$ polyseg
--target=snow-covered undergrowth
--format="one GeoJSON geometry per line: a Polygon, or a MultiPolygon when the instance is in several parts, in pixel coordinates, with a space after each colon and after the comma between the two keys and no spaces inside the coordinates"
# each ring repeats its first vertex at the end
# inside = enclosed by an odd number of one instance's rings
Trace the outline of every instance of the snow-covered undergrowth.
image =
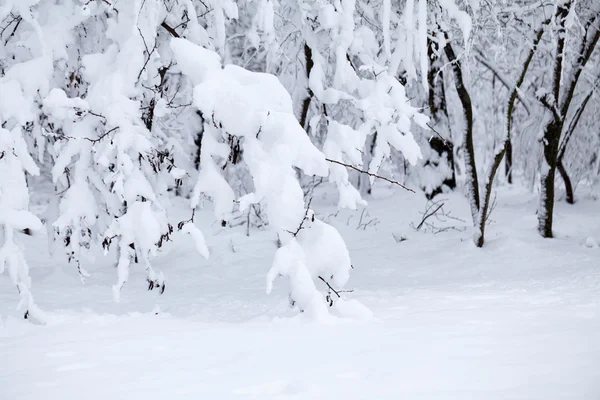
{"type": "MultiPolygon", "coordinates": [[[[122,292],[120,304],[113,301],[114,258],[99,256],[83,285],[75,268],[48,256],[43,235],[26,237],[27,253],[37,302],[48,314],[48,325],[38,326],[25,321],[16,306],[12,283],[5,275],[0,278],[0,400],[51,399],[363,399],[596,399],[600,391],[600,314],[600,248],[600,215],[597,201],[581,199],[575,206],[557,203],[555,239],[545,240],[536,235],[535,196],[516,189],[501,191],[491,221],[487,245],[481,250],[472,245],[469,223],[449,218],[434,222],[438,228],[454,228],[437,234],[414,229],[426,204],[422,196],[380,187],[369,201],[368,211],[334,213],[337,197],[331,193],[316,193],[311,206],[320,218],[336,227],[345,239],[354,267],[346,288],[355,290],[342,296],[366,304],[373,316],[362,313],[352,318],[329,317],[319,322],[290,310],[286,285],[275,285],[270,296],[265,295],[265,277],[277,248],[273,231],[252,231],[248,238],[243,228],[222,228],[216,223],[206,230],[210,259],[200,257],[191,241],[175,240],[173,247],[164,247],[152,263],[167,276],[165,293],[147,292],[143,268],[132,268],[128,290],[122,292]]],[[[462,195],[446,195],[444,211],[468,221],[469,209],[462,195]]],[[[210,207],[197,215],[198,224],[210,227],[213,216],[210,207]]]]}

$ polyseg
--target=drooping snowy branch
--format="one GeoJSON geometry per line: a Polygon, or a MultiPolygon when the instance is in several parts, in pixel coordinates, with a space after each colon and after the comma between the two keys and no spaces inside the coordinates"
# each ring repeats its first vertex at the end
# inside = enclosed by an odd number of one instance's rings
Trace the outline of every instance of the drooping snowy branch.
{"type": "Polygon", "coordinates": [[[236,200],[241,210],[261,201],[266,204],[269,223],[282,240],[282,247],[277,250],[273,266],[268,275],[268,292],[278,274],[285,276],[290,280],[292,298],[302,310],[317,317],[327,314],[324,301],[314,282],[321,275],[331,277],[336,285],[342,286],[347,281],[350,265],[348,252],[342,239],[334,228],[317,220],[305,210],[303,192],[296,177],[293,167],[301,168],[308,175],[326,176],[329,171],[325,156],[315,148],[293,114],[291,98],[274,75],[251,72],[233,65],[222,66],[217,54],[183,39],[172,39],[171,47],[182,71],[196,84],[194,91],[194,103],[202,114],[211,116],[205,123],[205,134],[203,138],[203,162],[191,206],[195,209],[199,192],[208,192],[214,203],[217,217],[224,218],[233,207],[232,191],[215,167],[215,160],[227,157],[228,148],[222,143],[228,135],[240,138],[244,162],[254,182],[254,191],[236,200]],[[315,251],[314,245],[324,246],[330,244],[329,251],[340,249],[334,263],[326,251],[315,251]],[[295,234],[297,226],[303,227],[295,234]]]}

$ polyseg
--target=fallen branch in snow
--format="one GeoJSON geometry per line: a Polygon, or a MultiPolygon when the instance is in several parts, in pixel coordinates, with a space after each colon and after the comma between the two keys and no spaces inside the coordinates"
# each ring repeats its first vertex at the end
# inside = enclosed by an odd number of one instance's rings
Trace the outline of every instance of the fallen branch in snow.
{"type": "Polygon", "coordinates": [[[445,206],[444,200],[440,200],[436,201],[429,201],[426,207],[421,221],[416,227],[414,223],[410,223],[410,226],[417,231],[418,231],[425,227],[425,231],[429,231],[434,234],[445,232],[451,230],[455,230],[461,232],[466,229],[465,227],[449,226],[438,226],[434,223],[427,221],[432,217],[444,224],[450,219],[465,223],[465,221],[459,218],[452,216],[450,212],[446,212],[443,207],[445,206]]]}
{"type": "Polygon", "coordinates": [[[404,241],[408,240],[407,237],[401,235],[399,236],[395,235],[397,234],[392,233],[392,235],[396,243],[400,243],[404,241]]]}
{"type": "Polygon", "coordinates": [[[415,193],[415,191],[405,186],[397,181],[366,171],[352,165],[344,163],[340,161],[327,158],[326,157],[326,161],[344,166],[348,168],[350,168],[361,173],[366,174],[373,177],[384,180],[393,184],[397,185],[410,192],[415,193]]]}
{"type": "Polygon", "coordinates": [[[361,213],[361,214],[356,230],[362,229],[366,231],[367,227],[371,226],[375,227],[380,221],[375,217],[372,218],[370,216],[366,208],[364,208],[361,213]],[[367,220],[363,221],[364,217],[370,218],[372,219],[367,220]]]}
{"type": "Polygon", "coordinates": [[[439,204],[433,211],[427,212],[437,203],[432,203],[432,206],[428,207],[425,212],[421,221],[415,229],[417,230],[417,231],[421,229],[421,228],[428,218],[429,218],[437,213],[444,205],[444,203],[439,204]]]}

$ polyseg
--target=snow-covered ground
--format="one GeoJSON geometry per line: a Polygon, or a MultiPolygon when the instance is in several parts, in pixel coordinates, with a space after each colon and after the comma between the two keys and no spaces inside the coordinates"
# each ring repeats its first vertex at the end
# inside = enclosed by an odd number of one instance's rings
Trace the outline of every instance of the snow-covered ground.
{"type": "MultiPolygon", "coordinates": [[[[471,231],[417,232],[408,225],[418,221],[426,203],[421,195],[382,189],[370,202],[367,214],[344,212],[333,215],[334,198],[316,197],[311,207],[340,230],[348,245],[355,266],[348,286],[355,291],[346,295],[367,305],[375,316],[367,320],[310,321],[289,311],[285,281],[277,281],[273,293],[265,295],[265,277],[276,249],[275,237],[268,231],[254,231],[246,238],[244,229],[205,228],[212,257],[205,261],[185,239],[162,254],[153,264],[166,275],[166,293],[147,292],[144,270],[134,268],[118,304],[113,301],[111,286],[118,278],[113,264],[101,256],[88,268],[92,275],[83,286],[74,267],[49,258],[42,238],[26,238],[36,301],[48,314],[49,324],[39,327],[26,322],[15,308],[18,298],[8,276],[0,276],[0,400],[79,399],[345,399],[524,399],[565,399],[592,400],[600,398],[600,249],[592,245],[600,240],[600,202],[582,199],[574,207],[561,202],[556,205],[555,240],[543,240],[536,233],[536,196],[516,189],[502,189],[488,229],[486,247],[477,250],[470,241],[471,231]]],[[[444,210],[468,221],[469,209],[462,195],[447,195],[444,210]]],[[[436,221],[437,227],[465,227],[469,223],[448,219],[446,223],[436,221]]],[[[211,219],[208,211],[197,224],[206,227],[211,219]]]]}

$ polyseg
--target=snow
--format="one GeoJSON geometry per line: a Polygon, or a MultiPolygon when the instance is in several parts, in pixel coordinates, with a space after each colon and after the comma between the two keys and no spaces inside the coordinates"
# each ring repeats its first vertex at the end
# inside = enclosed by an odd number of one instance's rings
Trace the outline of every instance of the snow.
{"type": "Polygon", "coordinates": [[[350,276],[351,262],[349,253],[343,239],[337,230],[330,225],[320,220],[314,215],[314,211],[309,210],[302,228],[297,235],[298,241],[304,251],[307,264],[313,278],[316,279],[320,276],[327,281],[337,287],[343,287],[348,281],[350,276]]]}
{"type": "Polygon", "coordinates": [[[3,94],[0,98],[0,117],[4,120],[9,120],[14,117],[19,123],[23,125],[27,122],[33,119],[33,114],[31,108],[31,104],[24,95],[19,82],[15,80],[4,80],[0,80],[0,90],[3,94]]]}
{"type": "Polygon", "coordinates": [[[181,231],[190,235],[194,241],[197,250],[199,254],[201,254],[204,258],[209,259],[209,251],[206,245],[204,236],[200,230],[191,222],[187,222],[182,226],[181,231]]]}
{"type": "MultiPolygon", "coordinates": [[[[465,54],[473,43],[495,51],[505,45],[503,70],[521,51],[507,49],[519,33],[508,26],[495,30],[498,5],[472,2],[409,0],[403,2],[231,0],[175,1],[2,0],[0,65],[0,275],[0,328],[0,399],[227,398],[411,398],[510,399],[595,398],[598,394],[599,221],[596,190],[597,177],[565,160],[579,190],[575,207],[557,202],[553,241],[539,239],[535,227],[536,202],[532,194],[513,188],[501,188],[488,228],[488,240],[482,250],[473,246],[468,204],[458,192],[436,197],[445,216],[418,224],[424,209],[432,210],[422,193],[399,192],[352,169],[367,169],[427,190],[434,185],[433,167],[414,173],[427,132],[426,88],[428,19],[442,49],[446,33],[462,31],[465,54]],[[309,119],[309,135],[296,118],[309,119]],[[420,73],[423,85],[413,85],[420,73]]],[[[480,125],[493,134],[499,92],[477,79],[470,84],[480,125]]],[[[539,174],[539,147],[522,135],[514,148],[538,151],[515,153],[515,181],[539,174]]],[[[572,152],[593,163],[595,136],[583,135],[572,152]]],[[[478,138],[475,147],[484,165],[494,134],[478,138]]],[[[456,152],[454,172],[461,192],[466,155],[456,152]]],[[[456,104],[451,95],[445,113],[452,132],[456,104]]],[[[480,77],[479,64],[470,65],[468,57],[463,67],[480,77]]],[[[544,67],[531,82],[544,82],[544,67]]],[[[567,25],[575,24],[577,15],[569,14],[567,25]]]]}
{"type": "Polygon", "coordinates": [[[417,42],[420,55],[419,59],[420,63],[420,71],[423,88],[427,91],[428,89],[427,75],[429,67],[428,55],[426,51],[427,47],[427,0],[419,0],[418,5],[418,35],[417,42]]]}
{"type": "Polygon", "coordinates": [[[446,10],[451,18],[453,18],[457,23],[462,31],[465,48],[467,47],[468,41],[471,33],[472,27],[472,21],[469,15],[465,12],[460,10],[454,1],[455,0],[438,0],[440,6],[446,10]]]}
{"type": "Polygon", "coordinates": [[[414,61],[414,0],[407,0],[404,12],[403,11],[404,23],[404,33],[405,39],[403,63],[409,77],[414,79],[416,76],[414,61]]]}
{"type": "MultiPolygon", "coordinates": [[[[500,189],[484,249],[474,248],[469,231],[434,234],[413,231],[407,223],[418,221],[425,201],[422,195],[393,191],[379,184],[369,200],[369,213],[381,222],[374,228],[356,229],[360,212],[343,211],[334,216],[336,196],[328,192],[317,192],[311,206],[320,218],[337,228],[346,241],[354,266],[348,285],[355,292],[342,294],[346,300],[335,304],[354,317],[315,321],[288,311],[288,294],[280,284],[266,297],[264,276],[276,247],[272,232],[255,230],[246,238],[244,228],[211,227],[211,259],[198,258],[193,241],[177,241],[152,261],[168,275],[166,293],[147,292],[144,270],[132,267],[128,291],[122,291],[120,304],[113,303],[110,287],[114,279],[113,257],[101,258],[89,268],[92,275],[83,286],[74,267],[48,257],[42,236],[24,238],[31,269],[37,302],[48,314],[48,325],[41,327],[27,323],[15,309],[15,289],[5,275],[0,278],[0,398],[13,400],[64,399],[212,399],[463,399],[594,400],[600,392],[600,339],[600,292],[599,249],[585,246],[589,238],[600,238],[598,200],[581,199],[575,206],[557,202],[554,240],[541,239],[536,232],[536,197],[519,189],[500,189]],[[392,235],[405,235],[408,239],[397,244],[392,235]],[[354,299],[369,308],[370,313],[353,304],[354,299]]],[[[458,218],[470,220],[469,206],[461,194],[448,194],[446,204],[458,218]]],[[[209,226],[214,217],[208,209],[195,215],[200,226],[209,226]]]]}
{"type": "Polygon", "coordinates": [[[178,66],[184,74],[190,78],[195,86],[204,81],[208,72],[221,67],[221,61],[218,54],[194,44],[188,40],[175,38],[170,41],[170,45],[175,57],[178,61],[178,66]]]}
{"type": "Polygon", "coordinates": [[[382,8],[382,19],[383,41],[383,45],[387,58],[391,57],[390,42],[390,27],[391,7],[390,0],[384,0],[382,8]]]}

